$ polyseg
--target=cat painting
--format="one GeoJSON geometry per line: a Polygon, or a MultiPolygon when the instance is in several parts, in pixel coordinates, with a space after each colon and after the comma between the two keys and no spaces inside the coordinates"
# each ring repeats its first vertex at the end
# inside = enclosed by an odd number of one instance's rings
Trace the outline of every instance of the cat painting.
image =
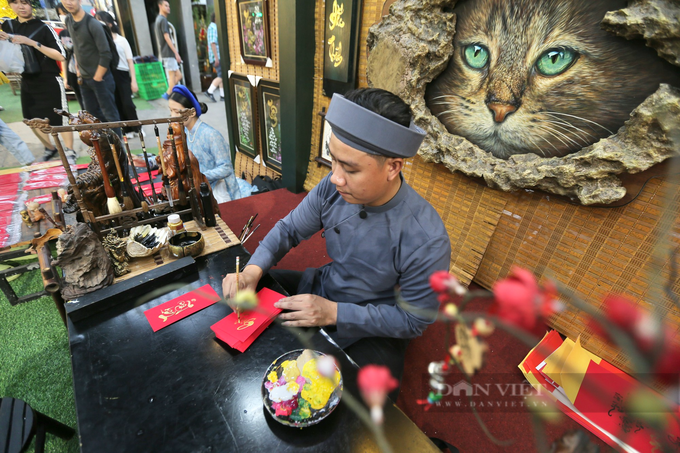
{"type": "Polygon", "coordinates": [[[664,83],[680,87],[680,69],[664,61],[641,40],[627,41],[602,30],[601,22],[606,12],[626,7],[627,1],[611,0],[464,0],[453,9],[457,16],[454,51],[446,69],[427,87],[425,99],[429,108],[451,133],[465,138],[496,157],[506,159],[514,154],[533,153],[543,157],[565,156],[616,132],[628,118],[631,111],[664,83]]]}

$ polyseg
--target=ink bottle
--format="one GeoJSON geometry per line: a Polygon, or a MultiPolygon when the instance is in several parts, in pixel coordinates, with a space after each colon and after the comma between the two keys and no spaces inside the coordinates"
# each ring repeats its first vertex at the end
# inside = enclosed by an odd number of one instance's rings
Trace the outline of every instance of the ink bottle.
{"type": "Polygon", "coordinates": [[[214,212],[211,194],[210,189],[207,183],[203,182],[200,186],[200,193],[205,223],[207,227],[214,227],[216,224],[215,212],[214,212]]]}
{"type": "Polygon", "coordinates": [[[172,236],[174,236],[181,233],[186,232],[183,222],[178,214],[172,214],[168,216],[168,223],[167,225],[171,232],[172,236]]]}

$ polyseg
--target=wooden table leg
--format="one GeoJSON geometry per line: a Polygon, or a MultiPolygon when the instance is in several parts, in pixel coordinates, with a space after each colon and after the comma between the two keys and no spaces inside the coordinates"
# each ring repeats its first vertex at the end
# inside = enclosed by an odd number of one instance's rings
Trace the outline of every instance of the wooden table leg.
{"type": "Polygon", "coordinates": [[[58,292],[51,293],[51,295],[59,312],[60,315],[65,326],[67,326],[66,316],[64,304],[64,301],[59,290],[58,292]]]}

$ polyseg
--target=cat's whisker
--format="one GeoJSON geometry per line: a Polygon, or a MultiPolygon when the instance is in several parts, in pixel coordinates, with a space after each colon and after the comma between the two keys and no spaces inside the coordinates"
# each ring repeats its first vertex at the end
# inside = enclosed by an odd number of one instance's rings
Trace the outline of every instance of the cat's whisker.
{"type": "Polygon", "coordinates": [[[543,149],[539,147],[535,141],[529,136],[527,136],[527,139],[536,147],[536,151],[539,152],[545,157],[545,153],[543,149]]]}
{"type": "Polygon", "coordinates": [[[456,94],[449,94],[445,95],[440,95],[430,99],[433,101],[439,99],[460,99],[469,104],[476,104],[476,103],[468,99],[463,96],[456,94]]]}
{"type": "Polygon", "coordinates": [[[434,100],[445,98],[458,97],[459,97],[458,95],[448,94],[450,95],[445,95],[437,96],[431,99],[434,100]]]}
{"type": "Polygon", "coordinates": [[[432,105],[444,105],[451,104],[451,102],[449,101],[444,101],[440,102],[435,102],[429,103],[432,105]]]}
{"type": "Polygon", "coordinates": [[[570,149],[570,145],[568,144],[558,136],[549,128],[541,126],[538,126],[538,128],[550,134],[562,143],[568,149],[570,149]]]}
{"type": "MultiPolygon", "coordinates": [[[[597,137],[594,136],[585,131],[584,131],[570,123],[561,121],[542,120],[543,122],[547,122],[556,124],[560,124],[564,126],[567,126],[576,130],[583,133],[588,135],[597,141],[597,137]]],[[[588,141],[585,136],[569,130],[563,127],[564,130],[572,133],[576,135],[584,141],[583,147],[588,145],[588,141]]]]}
{"type": "Polygon", "coordinates": [[[445,111],[444,111],[437,114],[436,117],[439,117],[440,115],[453,113],[456,110],[454,109],[450,109],[445,111]]]}
{"type": "Polygon", "coordinates": [[[615,134],[614,133],[605,127],[598,123],[594,121],[590,120],[574,115],[558,112],[542,112],[547,114],[556,115],[562,115],[570,117],[589,123],[593,124],[607,131],[611,135],[615,134]]]}
{"type": "MultiPolygon", "coordinates": [[[[551,129],[554,131],[558,133],[571,142],[577,147],[580,147],[585,146],[579,143],[575,140],[564,133],[559,131],[555,129],[551,129]]],[[[558,125],[555,127],[558,127],[563,130],[567,133],[571,133],[571,131],[563,126],[558,125]]],[[[554,122],[548,121],[544,121],[547,122],[553,123],[554,122]]]]}
{"type": "MultiPolygon", "coordinates": [[[[555,149],[555,151],[559,153],[559,151],[554,145],[554,144],[549,141],[544,137],[540,135],[539,134],[539,138],[540,138],[550,145],[555,149]]],[[[545,153],[545,151],[543,151],[543,157],[547,157],[545,153]]]]}

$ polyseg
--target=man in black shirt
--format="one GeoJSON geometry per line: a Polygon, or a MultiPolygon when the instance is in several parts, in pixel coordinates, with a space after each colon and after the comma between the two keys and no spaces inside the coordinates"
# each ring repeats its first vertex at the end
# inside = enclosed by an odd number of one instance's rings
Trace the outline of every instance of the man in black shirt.
{"type": "MultiPolygon", "coordinates": [[[[112,122],[121,121],[115,101],[115,82],[109,68],[113,56],[104,29],[104,25],[91,16],[85,13],[81,6],[81,0],[63,0],[62,4],[70,14],[66,19],[65,23],[73,42],[81,93],[86,110],[104,122],[112,122]]],[[[117,134],[121,135],[120,128],[113,129],[117,134]]]]}

